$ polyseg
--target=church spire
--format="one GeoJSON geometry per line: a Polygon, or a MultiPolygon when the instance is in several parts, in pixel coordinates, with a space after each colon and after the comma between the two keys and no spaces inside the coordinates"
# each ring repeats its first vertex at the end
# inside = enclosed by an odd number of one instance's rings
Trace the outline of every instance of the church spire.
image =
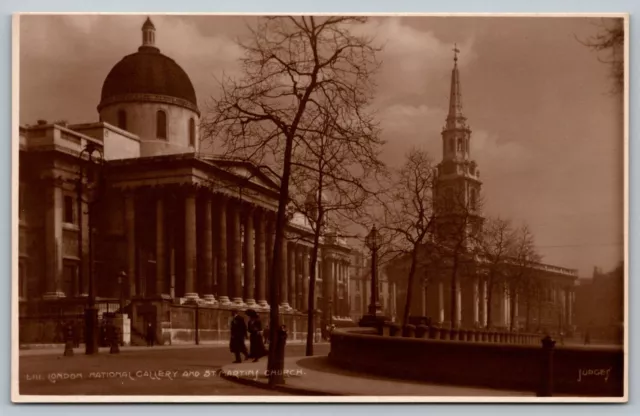
{"type": "Polygon", "coordinates": [[[142,46],[138,49],[141,51],[145,50],[150,51],[159,51],[155,45],[155,27],[150,18],[148,16],[142,27],[142,46]]]}
{"type": "Polygon", "coordinates": [[[463,114],[462,109],[462,99],[460,83],[460,77],[457,64],[458,60],[458,53],[461,51],[457,48],[457,44],[454,44],[454,66],[452,71],[450,93],[449,110],[446,122],[446,129],[466,128],[466,119],[463,114]]]}

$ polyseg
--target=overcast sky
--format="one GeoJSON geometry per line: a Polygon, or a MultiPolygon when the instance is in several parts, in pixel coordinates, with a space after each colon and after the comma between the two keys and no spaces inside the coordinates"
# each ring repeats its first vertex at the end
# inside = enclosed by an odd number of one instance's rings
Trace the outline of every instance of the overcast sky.
{"type": "MultiPolygon", "coordinates": [[[[454,41],[458,44],[464,112],[472,129],[471,152],[481,171],[486,214],[529,223],[544,262],[578,269],[581,277],[591,276],[594,265],[611,270],[623,257],[623,97],[612,94],[608,66],[598,61],[598,55],[576,41],[597,33],[600,18],[391,17],[371,19],[367,28],[385,48],[380,55],[383,65],[377,80],[379,87],[376,102],[387,142],[384,158],[392,166],[400,165],[407,150],[414,145],[428,150],[438,162],[441,157],[441,130],[446,116],[454,41]]],[[[65,119],[72,123],[96,121],[102,83],[111,68],[125,55],[135,52],[141,43],[142,16],[26,16],[20,22],[20,123],[35,123],[37,119],[56,120],[65,119]]],[[[215,76],[238,73],[236,63],[240,53],[235,43],[255,17],[177,16],[151,16],[156,28],[156,42],[161,52],[177,60],[193,81],[201,111],[206,112],[206,101],[216,94],[215,76]]]]}

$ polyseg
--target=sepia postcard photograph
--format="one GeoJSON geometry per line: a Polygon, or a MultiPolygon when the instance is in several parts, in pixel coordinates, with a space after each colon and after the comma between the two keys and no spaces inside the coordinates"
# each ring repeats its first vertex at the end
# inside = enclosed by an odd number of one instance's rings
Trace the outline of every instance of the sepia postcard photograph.
{"type": "Polygon", "coordinates": [[[619,402],[628,401],[628,264],[627,260],[628,14],[528,15],[470,15],[28,14],[13,15],[13,160],[12,401],[17,402],[619,402]]]}

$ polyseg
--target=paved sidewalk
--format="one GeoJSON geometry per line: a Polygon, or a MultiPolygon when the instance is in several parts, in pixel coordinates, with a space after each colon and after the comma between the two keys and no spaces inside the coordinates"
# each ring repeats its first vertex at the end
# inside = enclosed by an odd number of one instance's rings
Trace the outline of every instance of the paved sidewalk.
{"type": "MultiPolygon", "coordinates": [[[[513,391],[430,384],[393,379],[358,373],[335,367],[330,364],[327,356],[315,356],[311,357],[298,357],[286,358],[284,368],[285,384],[276,388],[277,390],[299,395],[310,395],[323,396],[327,395],[348,396],[424,396],[511,397],[535,397],[534,392],[522,391],[513,391]]],[[[257,387],[268,388],[268,381],[265,358],[257,363],[249,362],[224,366],[221,370],[221,376],[228,380],[257,387]]]]}

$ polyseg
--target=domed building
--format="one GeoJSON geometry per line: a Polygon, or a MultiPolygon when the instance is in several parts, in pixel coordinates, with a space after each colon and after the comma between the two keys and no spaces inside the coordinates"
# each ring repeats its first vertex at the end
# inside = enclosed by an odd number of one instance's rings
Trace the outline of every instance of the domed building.
{"type": "Polygon", "coordinates": [[[140,148],[141,156],[150,156],[197,151],[199,140],[197,127],[199,122],[200,113],[198,109],[195,90],[186,72],[172,59],[162,54],[155,44],[155,27],[148,17],[142,28],[142,43],[137,52],[126,56],[111,69],[103,84],[100,103],[97,107],[101,120],[137,135],[140,139],[140,148]]]}
{"type": "MultiPolygon", "coordinates": [[[[199,153],[199,112],[196,90],[185,70],[156,46],[156,28],[148,17],[142,27],[142,42],[137,51],[120,59],[106,75],[97,109],[100,121],[80,124],[39,120],[36,124],[20,126],[19,249],[20,342],[25,344],[58,342],[61,320],[76,322],[79,333],[83,331],[84,314],[96,310],[100,320],[115,312],[126,343],[145,344],[144,333],[150,323],[155,330],[156,341],[163,344],[217,341],[228,337],[227,319],[230,309],[252,308],[264,314],[272,307],[280,307],[291,340],[305,338],[309,283],[309,256],[312,245],[312,234],[305,222],[291,221],[287,226],[281,277],[269,278],[267,269],[272,260],[279,185],[252,164],[199,153]],[[281,305],[268,305],[269,286],[279,285],[281,305]]],[[[344,320],[349,315],[348,288],[351,250],[342,239],[328,238],[323,242],[318,267],[315,305],[318,327],[344,320]]]]}

